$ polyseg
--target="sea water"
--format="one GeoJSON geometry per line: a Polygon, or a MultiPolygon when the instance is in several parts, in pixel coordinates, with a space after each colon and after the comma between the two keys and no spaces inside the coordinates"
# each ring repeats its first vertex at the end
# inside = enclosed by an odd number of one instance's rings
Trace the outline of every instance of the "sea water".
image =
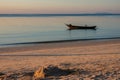
{"type": "Polygon", "coordinates": [[[12,15],[14,16],[0,16],[0,46],[6,45],[19,44],[28,43],[26,44],[32,43],[48,42],[52,41],[52,42],[56,41],[73,40],[90,40],[103,39],[120,38],[120,15],[105,15],[101,16],[97,15],[89,15],[91,16],[84,15],[82,16],[78,15],[74,16],[70,15],[51,15],[53,16],[47,15],[39,15],[33,16],[35,15],[29,16],[16,16],[12,15]],[[64,24],[82,25],[87,25],[92,26],[96,25],[97,26],[96,30],[68,30],[68,27],[64,24]]]}

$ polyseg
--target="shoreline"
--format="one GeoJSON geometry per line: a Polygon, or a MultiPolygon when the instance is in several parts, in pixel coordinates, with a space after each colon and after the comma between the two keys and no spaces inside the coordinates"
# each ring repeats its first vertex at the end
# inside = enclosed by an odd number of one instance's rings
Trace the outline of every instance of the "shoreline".
{"type": "Polygon", "coordinates": [[[85,39],[78,39],[66,40],[62,40],[48,41],[42,41],[32,42],[28,42],[14,43],[4,44],[0,44],[0,48],[4,46],[13,46],[22,45],[26,45],[29,44],[27,45],[32,44],[30,45],[35,44],[50,43],[56,43],[69,42],[82,41],[90,41],[94,40],[95,41],[100,40],[98,41],[103,40],[111,40],[112,38],[112,40],[116,39],[120,39],[120,37],[115,37],[111,38],[99,38],[85,39]]]}
{"type": "Polygon", "coordinates": [[[22,43],[24,44],[19,44],[18,42],[18,45],[14,45],[13,47],[13,45],[9,46],[0,47],[0,53],[4,53],[8,52],[6,53],[13,52],[19,52],[20,50],[20,52],[24,51],[35,50],[50,49],[55,48],[67,47],[71,47],[80,46],[77,44],[81,44],[79,45],[84,46],[97,45],[101,45],[105,43],[106,44],[112,44],[112,43],[116,44],[120,42],[120,39],[118,38],[116,38],[112,39],[104,39],[98,40],[100,39],[92,40],[94,39],[86,40],[80,40],[82,41],[78,40],[69,40],[59,41],[45,42],[46,43],[42,42],[37,42],[29,44],[30,43],[26,44],[22,43]]]}

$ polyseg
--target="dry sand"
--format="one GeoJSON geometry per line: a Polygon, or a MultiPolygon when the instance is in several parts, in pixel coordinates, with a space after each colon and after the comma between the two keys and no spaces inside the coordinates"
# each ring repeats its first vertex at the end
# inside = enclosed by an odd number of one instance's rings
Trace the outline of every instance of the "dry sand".
{"type": "Polygon", "coordinates": [[[47,76],[46,76],[45,80],[120,80],[120,39],[112,39],[114,40],[110,40],[84,41],[66,42],[52,43],[36,44],[12,47],[10,47],[0,48],[0,75],[1,77],[6,76],[6,79],[4,80],[28,80],[32,80],[33,72],[41,66],[44,66],[46,70],[47,69],[51,69],[45,72],[47,76]]]}

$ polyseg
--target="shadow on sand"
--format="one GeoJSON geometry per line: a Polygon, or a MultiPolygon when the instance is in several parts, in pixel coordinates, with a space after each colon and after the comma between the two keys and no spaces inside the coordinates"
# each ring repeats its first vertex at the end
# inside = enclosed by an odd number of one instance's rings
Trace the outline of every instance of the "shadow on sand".
{"type": "MultiPolygon", "coordinates": [[[[86,71],[77,69],[71,69],[65,68],[67,69],[60,68],[56,66],[49,65],[48,67],[44,69],[45,75],[45,79],[37,79],[40,80],[51,80],[56,79],[54,80],[58,79],[56,80],[61,79],[59,78],[63,76],[74,75],[79,75],[83,73],[83,74],[87,74],[90,72],[86,71]]],[[[22,73],[16,73],[8,75],[6,74],[0,73],[0,80],[33,80],[32,77],[33,79],[34,72],[26,72],[22,73]]]]}

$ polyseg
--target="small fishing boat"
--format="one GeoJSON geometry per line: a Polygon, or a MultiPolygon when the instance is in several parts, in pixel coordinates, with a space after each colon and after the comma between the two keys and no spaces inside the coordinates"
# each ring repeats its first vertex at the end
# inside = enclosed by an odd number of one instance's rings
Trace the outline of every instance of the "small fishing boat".
{"type": "Polygon", "coordinates": [[[88,25],[82,26],[78,26],[70,24],[65,24],[68,28],[69,26],[69,30],[76,29],[96,29],[96,26],[86,26],[88,25]]]}

